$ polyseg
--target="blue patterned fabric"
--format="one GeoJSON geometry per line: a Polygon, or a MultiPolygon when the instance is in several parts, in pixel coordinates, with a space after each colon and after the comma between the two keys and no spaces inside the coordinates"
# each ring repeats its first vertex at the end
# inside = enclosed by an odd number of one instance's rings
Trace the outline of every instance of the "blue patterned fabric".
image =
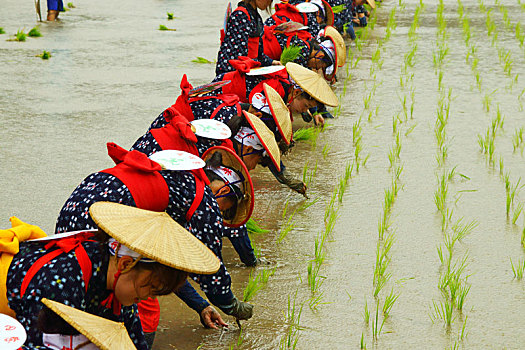
{"type": "Polygon", "coordinates": [[[263,66],[267,66],[271,65],[273,60],[264,54],[262,38],[263,32],[263,24],[262,19],[257,10],[241,1],[238,5],[246,8],[250,16],[250,20],[244,12],[237,10],[233,11],[227,22],[227,29],[218,53],[216,69],[216,74],[219,74],[234,70],[228,60],[236,59],[240,56],[248,56],[248,37],[260,36],[258,55],[257,59],[263,66]]]}

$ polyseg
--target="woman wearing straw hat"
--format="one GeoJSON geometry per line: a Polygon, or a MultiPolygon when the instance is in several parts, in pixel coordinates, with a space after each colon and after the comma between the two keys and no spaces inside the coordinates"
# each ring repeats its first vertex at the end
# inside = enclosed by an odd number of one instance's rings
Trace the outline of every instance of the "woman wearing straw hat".
{"type": "Polygon", "coordinates": [[[263,34],[263,24],[262,19],[257,10],[269,10],[272,0],[243,0],[238,3],[238,7],[230,14],[226,21],[224,30],[221,33],[221,43],[217,57],[216,74],[224,73],[233,70],[229,61],[240,56],[246,56],[258,61],[263,66],[278,65],[280,63],[271,59],[264,54],[263,44],[261,38],[263,34]]]}
{"type": "Polygon", "coordinates": [[[89,214],[99,228],[99,231],[80,231],[48,237],[36,226],[28,225],[12,217],[13,228],[2,232],[4,243],[9,237],[18,244],[18,250],[9,250],[2,244],[2,268],[6,268],[3,283],[6,289],[7,303],[0,305],[3,313],[12,312],[27,330],[29,347],[43,346],[43,334],[37,328],[37,318],[43,306],[39,301],[43,298],[49,298],[101,317],[124,323],[130,337],[138,349],[148,349],[143,333],[135,304],[142,300],[159,295],[170,294],[184,283],[188,273],[213,274],[220,268],[220,263],[215,254],[173,220],[165,213],[147,211],[115,203],[99,202],[89,207],[89,214]],[[19,237],[40,236],[40,238],[18,243],[19,237]]]}
{"type": "MultiPolygon", "coordinates": [[[[108,144],[109,154],[118,163],[115,167],[91,174],[78,186],[66,202],[58,217],[55,232],[60,233],[74,230],[96,228],[95,224],[86,213],[91,204],[100,201],[110,201],[157,211],[165,211],[175,220],[198,238],[221,259],[221,254],[224,225],[239,226],[247,221],[253,208],[253,187],[247,170],[242,162],[233,152],[229,151],[230,157],[224,159],[239,174],[240,182],[226,184],[227,180],[215,179],[211,181],[201,167],[205,164],[199,158],[187,153],[183,158],[152,161],[139,151],[127,151],[114,144],[108,144]],[[191,171],[162,170],[160,163],[168,170],[172,164],[177,165],[188,160],[191,171]],[[199,161],[194,166],[193,158],[199,161]]],[[[238,301],[230,290],[231,278],[222,262],[219,271],[213,275],[205,276],[192,276],[198,282],[210,301],[227,314],[242,318],[251,318],[251,306],[238,301]]],[[[224,324],[219,314],[193,290],[187,282],[182,291],[177,294],[204,319],[204,323],[210,327],[216,327],[215,323],[224,324]]],[[[158,324],[158,304],[150,306],[152,315],[145,320],[146,331],[153,334],[158,324]]]]}

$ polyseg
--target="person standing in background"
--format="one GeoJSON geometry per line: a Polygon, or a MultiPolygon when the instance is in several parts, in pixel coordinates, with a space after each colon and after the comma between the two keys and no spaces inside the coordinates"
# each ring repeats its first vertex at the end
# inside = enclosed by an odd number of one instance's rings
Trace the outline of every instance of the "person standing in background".
{"type": "Polygon", "coordinates": [[[64,10],[63,4],[62,0],[47,0],[48,13],[47,14],[47,21],[53,21],[58,20],[58,18],[59,12],[63,12],[64,10]]]}

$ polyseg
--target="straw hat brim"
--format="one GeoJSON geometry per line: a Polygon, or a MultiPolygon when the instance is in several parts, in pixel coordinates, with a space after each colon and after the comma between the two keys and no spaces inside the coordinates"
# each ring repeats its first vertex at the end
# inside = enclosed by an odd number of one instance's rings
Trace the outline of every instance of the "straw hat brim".
{"type": "Polygon", "coordinates": [[[267,84],[265,83],[263,86],[264,93],[266,97],[270,110],[280,134],[285,142],[286,144],[290,144],[293,134],[291,119],[291,114],[286,104],[277,91],[267,84]]]}
{"type": "Polygon", "coordinates": [[[246,166],[239,156],[235,152],[228,148],[221,146],[214,146],[205,151],[202,157],[204,161],[208,160],[215,152],[220,152],[222,155],[222,165],[232,168],[240,172],[244,178],[243,186],[244,190],[244,197],[238,204],[236,213],[234,218],[230,220],[223,219],[224,225],[230,227],[238,227],[244,225],[248,220],[250,218],[254,208],[254,189],[252,179],[246,166]]]}
{"type": "Polygon", "coordinates": [[[375,0],[366,0],[366,1],[371,8],[374,9],[376,8],[376,5],[375,0]]]}
{"type": "Polygon", "coordinates": [[[90,206],[90,214],[94,221],[101,229],[120,243],[133,251],[162,264],[187,272],[199,274],[214,274],[220,267],[220,262],[216,255],[200,241],[175,221],[165,212],[155,212],[110,202],[97,202],[90,206]]]}
{"type": "Polygon", "coordinates": [[[102,350],[128,350],[136,348],[129,335],[124,323],[116,322],[97,316],[85,312],[45,298],[41,298],[42,302],[49,308],[56,313],[98,347],[102,350]]]}
{"type": "Polygon", "coordinates": [[[331,26],[327,26],[324,31],[324,35],[332,40],[335,45],[337,58],[337,66],[342,67],[346,62],[346,45],[343,38],[339,32],[335,28],[331,26]]]}
{"type": "Polygon", "coordinates": [[[333,91],[323,78],[318,74],[293,62],[288,62],[286,65],[286,69],[293,80],[305,91],[316,100],[326,105],[334,107],[338,106],[339,100],[333,91]]]}
{"type": "Polygon", "coordinates": [[[256,116],[248,112],[243,111],[246,119],[252,128],[263,145],[265,149],[278,171],[280,171],[280,150],[274,136],[273,132],[256,116]]]}
{"type": "Polygon", "coordinates": [[[333,10],[331,6],[326,0],[322,0],[323,3],[325,8],[326,16],[326,25],[329,26],[333,26],[334,22],[334,18],[335,18],[333,10]]]}

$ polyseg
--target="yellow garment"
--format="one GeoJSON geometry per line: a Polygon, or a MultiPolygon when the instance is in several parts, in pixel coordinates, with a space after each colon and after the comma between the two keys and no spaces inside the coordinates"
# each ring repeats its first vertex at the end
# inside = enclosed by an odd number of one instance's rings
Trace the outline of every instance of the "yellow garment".
{"type": "Polygon", "coordinates": [[[16,315],[8,306],[6,285],[8,270],[14,255],[19,252],[19,242],[45,237],[47,236],[46,233],[37,226],[28,224],[15,217],[11,217],[10,219],[12,227],[11,229],[0,230],[0,313],[7,314],[14,317],[16,315]]]}

